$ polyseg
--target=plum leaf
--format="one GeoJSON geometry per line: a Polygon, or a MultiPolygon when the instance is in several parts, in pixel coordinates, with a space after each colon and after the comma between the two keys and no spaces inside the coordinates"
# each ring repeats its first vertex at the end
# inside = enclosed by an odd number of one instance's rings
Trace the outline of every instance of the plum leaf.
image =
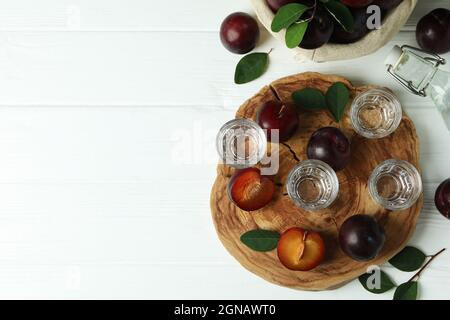
{"type": "Polygon", "coordinates": [[[278,32],[284,29],[289,27],[293,24],[310,8],[305,5],[297,3],[290,3],[280,8],[273,20],[271,26],[271,30],[274,32],[278,32]]]}
{"type": "Polygon", "coordinates": [[[269,53],[252,53],[243,57],[239,62],[236,67],[235,74],[235,84],[244,84],[252,81],[258,78],[265,73],[267,69],[269,60],[269,53]]]}
{"type": "Polygon", "coordinates": [[[242,243],[243,243],[250,248],[256,251],[263,252],[271,251],[277,247],[280,236],[279,232],[259,229],[255,229],[257,230],[252,230],[245,233],[241,235],[240,239],[242,243]]]}
{"type": "Polygon", "coordinates": [[[302,22],[291,24],[293,25],[289,26],[286,32],[285,39],[287,47],[291,49],[299,46],[305,34],[309,23],[306,21],[302,21],[302,22]]]}
{"type": "Polygon", "coordinates": [[[343,27],[345,31],[349,32],[353,32],[354,28],[354,24],[355,24],[353,16],[349,8],[340,2],[334,0],[330,0],[326,2],[325,1],[324,5],[327,10],[339,24],[343,27]]]}
{"type": "Polygon", "coordinates": [[[346,107],[350,97],[350,94],[348,89],[344,84],[340,82],[336,82],[329,88],[326,94],[326,99],[328,108],[333,115],[337,122],[340,122],[344,114],[345,108],[346,107]]]}
{"type": "Polygon", "coordinates": [[[303,108],[309,110],[320,110],[327,109],[327,106],[325,96],[320,90],[313,88],[304,88],[304,89],[297,91],[292,94],[292,98],[295,105],[303,108]]]}
{"type": "Polygon", "coordinates": [[[418,285],[417,281],[409,281],[405,283],[404,283],[397,287],[396,291],[395,291],[393,299],[396,300],[415,300],[417,299],[418,289],[418,285]]]}
{"type": "Polygon", "coordinates": [[[366,273],[362,275],[358,278],[363,287],[368,291],[375,294],[380,294],[386,292],[390,290],[396,286],[389,276],[384,272],[380,270],[380,284],[379,288],[371,288],[368,283],[368,281],[370,281],[371,274],[367,273],[366,273]]]}
{"type": "Polygon", "coordinates": [[[422,266],[427,256],[420,250],[414,247],[408,246],[395,256],[389,260],[389,263],[401,271],[410,272],[417,270],[422,266]]]}

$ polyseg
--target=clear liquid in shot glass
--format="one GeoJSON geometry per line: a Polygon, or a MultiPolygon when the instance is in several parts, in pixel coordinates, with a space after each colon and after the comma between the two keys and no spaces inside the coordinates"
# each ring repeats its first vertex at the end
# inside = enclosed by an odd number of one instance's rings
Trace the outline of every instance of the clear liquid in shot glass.
{"type": "Polygon", "coordinates": [[[309,211],[316,211],[324,209],[330,206],[337,197],[339,189],[339,184],[337,176],[334,170],[327,164],[318,160],[306,160],[297,165],[290,173],[287,180],[287,189],[289,197],[300,207],[309,211]]]}
{"type": "Polygon", "coordinates": [[[267,147],[267,139],[263,130],[258,124],[251,120],[247,119],[235,119],[226,123],[220,130],[216,138],[216,148],[221,159],[224,164],[240,169],[247,168],[256,165],[265,155],[267,147]]]}
{"type": "Polygon", "coordinates": [[[354,100],[351,107],[350,115],[353,127],[357,133],[366,138],[373,139],[383,138],[394,132],[398,127],[402,118],[402,107],[397,97],[387,89],[379,88],[366,91],[358,95],[354,100]]]}
{"type": "Polygon", "coordinates": [[[373,199],[384,208],[394,211],[407,209],[414,205],[422,193],[422,183],[420,175],[416,168],[408,162],[401,160],[390,159],[380,164],[373,172],[369,180],[369,192],[373,199]]]}

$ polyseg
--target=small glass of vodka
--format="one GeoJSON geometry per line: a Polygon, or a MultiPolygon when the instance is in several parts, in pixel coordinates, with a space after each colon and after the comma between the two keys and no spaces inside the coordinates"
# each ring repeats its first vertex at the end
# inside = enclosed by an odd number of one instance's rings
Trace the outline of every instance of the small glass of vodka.
{"type": "Polygon", "coordinates": [[[415,204],[422,192],[422,182],[421,177],[418,171],[413,165],[406,161],[393,159],[382,162],[375,170],[374,170],[369,179],[369,192],[372,198],[381,206],[389,210],[395,211],[408,209],[415,204]]]}
{"type": "Polygon", "coordinates": [[[351,120],[353,127],[358,134],[369,139],[374,139],[383,138],[394,132],[398,127],[402,119],[402,108],[398,99],[393,93],[386,89],[382,88],[378,88],[374,89],[371,89],[360,94],[355,98],[352,104],[350,114],[351,120]]]}
{"type": "Polygon", "coordinates": [[[254,166],[263,159],[266,153],[267,145],[267,139],[264,130],[254,121],[247,119],[234,119],[222,126],[216,138],[216,145],[217,151],[223,163],[238,169],[242,169],[254,166]]]}
{"type": "Polygon", "coordinates": [[[339,182],[335,171],[327,164],[319,160],[307,160],[300,163],[292,169],[287,179],[287,187],[288,195],[294,202],[298,206],[309,211],[316,211],[324,209],[330,206],[337,197],[339,190],[339,182]]]}

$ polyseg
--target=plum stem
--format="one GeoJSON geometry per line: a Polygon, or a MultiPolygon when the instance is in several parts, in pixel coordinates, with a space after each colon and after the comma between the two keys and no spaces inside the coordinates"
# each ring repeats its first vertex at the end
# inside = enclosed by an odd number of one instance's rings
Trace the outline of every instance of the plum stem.
{"type": "Polygon", "coordinates": [[[443,249],[436,253],[437,254],[432,255],[430,259],[429,259],[425,265],[423,265],[421,269],[412,277],[411,278],[408,282],[414,281],[416,278],[417,280],[419,279],[421,274],[434,259],[446,250],[446,248],[443,248],[443,249]]]}
{"type": "Polygon", "coordinates": [[[268,51],[267,55],[269,55],[273,52],[274,48],[272,48],[268,51]]]}
{"type": "Polygon", "coordinates": [[[318,0],[315,0],[313,12],[311,17],[311,21],[313,19],[316,13],[318,5],[318,0]]]}
{"type": "MultiPolygon", "coordinates": [[[[304,20],[301,20],[296,23],[301,23],[308,22],[312,21],[316,13],[317,8],[318,4],[317,0],[315,0],[315,2],[312,8],[313,9],[313,13],[312,11],[311,16],[304,20]]],[[[309,9],[311,9],[310,7],[309,9]]]]}
{"type": "Polygon", "coordinates": [[[283,104],[280,109],[277,115],[277,116],[279,119],[282,118],[283,115],[285,110],[286,106],[283,104]]]}

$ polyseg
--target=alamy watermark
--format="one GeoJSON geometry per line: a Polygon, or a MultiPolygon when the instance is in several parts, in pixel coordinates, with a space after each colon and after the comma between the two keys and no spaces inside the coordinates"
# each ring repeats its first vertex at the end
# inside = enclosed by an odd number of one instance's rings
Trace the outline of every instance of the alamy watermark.
{"type": "Polygon", "coordinates": [[[261,131],[264,133],[259,135],[252,129],[243,130],[243,128],[229,129],[222,139],[218,139],[217,131],[205,128],[202,122],[196,121],[190,129],[179,129],[172,132],[171,139],[172,146],[170,150],[171,154],[171,163],[174,165],[213,165],[219,162],[236,168],[252,167],[258,164],[261,165],[261,174],[266,175],[276,175],[279,169],[279,155],[280,151],[279,140],[279,130],[271,130],[271,143],[267,142],[267,131],[261,131]]]}
{"type": "Polygon", "coordinates": [[[366,273],[371,275],[366,279],[366,287],[370,290],[377,290],[381,289],[381,271],[380,267],[375,265],[370,265],[367,269],[366,273]]]}
{"type": "Polygon", "coordinates": [[[367,21],[367,28],[371,30],[378,29],[376,30],[381,29],[381,8],[377,5],[371,5],[367,7],[366,13],[369,15],[367,21]]]}

